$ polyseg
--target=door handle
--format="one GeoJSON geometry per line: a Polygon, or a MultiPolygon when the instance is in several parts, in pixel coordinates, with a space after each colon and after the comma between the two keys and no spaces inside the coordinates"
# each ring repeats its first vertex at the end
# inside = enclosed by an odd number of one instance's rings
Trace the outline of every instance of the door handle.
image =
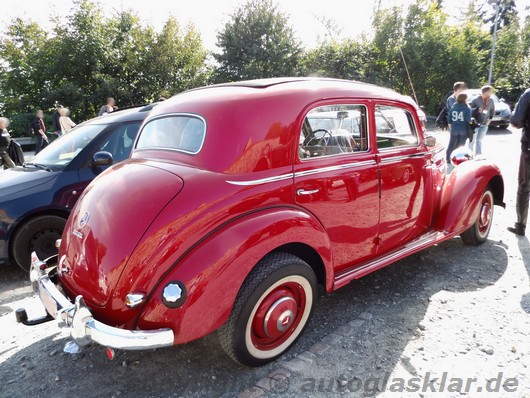
{"type": "Polygon", "coordinates": [[[299,196],[311,195],[319,192],[319,189],[308,190],[300,189],[299,190],[298,189],[296,193],[298,197],[299,196]]]}

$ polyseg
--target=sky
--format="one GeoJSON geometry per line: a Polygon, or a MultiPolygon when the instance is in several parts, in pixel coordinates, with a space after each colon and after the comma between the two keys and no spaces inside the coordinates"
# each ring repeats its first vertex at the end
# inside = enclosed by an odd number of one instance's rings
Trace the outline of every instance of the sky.
{"type": "MultiPolygon", "coordinates": [[[[319,19],[332,19],[341,33],[340,38],[357,37],[363,33],[369,33],[371,25],[374,8],[379,2],[383,8],[395,5],[408,5],[415,0],[276,0],[281,10],[288,14],[294,30],[297,36],[307,48],[314,47],[327,31],[319,19]]],[[[212,51],[216,49],[216,34],[228,20],[231,13],[247,0],[105,0],[101,2],[105,14],[110,15],[124,9],[132,9],[140,15],[142,20],[152,25],[159,30],[170,15],[174,16],[180,22],[184,24],[191,22],[197,27],[201,34],[205,47],[212,51]]],[[[8,25],[11,20],[18,17],[34,20],[42,26],[50,25],[50,17],[55,14],[63,18],[69,14],[73,4],[72,0],[27,0],[15,2],[9,1],[9,6],[0,8],[0,27],[8,25]]],[[[467,8],[468,0],[444,0],[444,8],[456,20],[467,8]]],[[[521,13],[530,5],[530,0],[516,0],[516,5],[521,13]]],[[[8,3],[8,0],[2,0],[1,3],[8,3]]]]}

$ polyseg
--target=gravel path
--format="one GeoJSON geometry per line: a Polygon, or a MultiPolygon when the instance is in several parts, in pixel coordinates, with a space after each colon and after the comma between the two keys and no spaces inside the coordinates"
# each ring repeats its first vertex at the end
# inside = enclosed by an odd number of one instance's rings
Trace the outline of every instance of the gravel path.
{"type": "MultiPolygon", "coordinates": [[[[513,223],[519,133],[502,130],[487,134],[485,145],[486,155],[499,164],[505,177],[507,210],[496,208],[495,221],[488,242],[477,248],[464,246],[457,238],[426,250],[350,284],[330,296],[321,293],[314,317],[305,333],[285,357],[262,368],[251,369],[238,366],[227,358],[218,346],[215,334],[180,347],[139,352],[118,352],[115,361],[108,361],[101,347],[89,347],[77,356],[61,352],[68,337],[59,331],[53,322],[31,328],[16,324],[13,311],[24,306],[35,316],[41,311],[23,274],[11,266],[0,267],[0,357],[1,397],[203,397],[327,397],[334,396],[363,397],[369,396],[390,397],[530,397],[530,244],[528,238],[518,238],[505,231],[513,223]]],[[[447,134],[438,134],[440,141],[446,140],[447,134]]]]}

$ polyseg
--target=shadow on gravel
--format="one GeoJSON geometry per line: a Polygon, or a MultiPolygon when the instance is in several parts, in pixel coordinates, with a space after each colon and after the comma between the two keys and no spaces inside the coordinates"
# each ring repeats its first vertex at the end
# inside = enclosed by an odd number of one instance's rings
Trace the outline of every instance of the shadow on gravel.
{"type": "Polygon", "coordinates": [[[0,317],[8,312],[12,312],[11,308],[6,305],[34,294],[28,279],[28,274],[22,270],[17,266],[5,263],[0,265],[0,317]]]}
{"type": "MultiPolygon", "coordinates": [[[[518,245],[521,255],[524,264],[529,277],[530,279],[530,243],[527,237],[518,238],[518,245]]],[[[523,295],[521,299],[521,306],[524,311],[530,314],[530,291],[523,295]]]]}
{"type": "MultiPolygon", "coordinates": [[[[88,347],[79,355],[69,355],[61,353],[66,338],[55,340],[43,339],[16,353],[0,365],[0,373],[3,382],[2,393],[9,397],[42,396],[69,396],[73,397],[112,396],[143,397],[149,396],[234,397],[241,391],[250,387],[295,355],[302,353],[327,334],[360,316],[367,320],[349,337],[342,340],[332,358],[321,355],[303,377],[318,377],[308,373],[318,371],[319,377],[338,377],[347,368],[346,377],[382,377],[393,369],[401,359],[402,353],[409,341],[419,336],[419,326],[434,295],[442,291],[463,292],[482,289],[495,283],[505,272],[508,261],[505,247],[494,241],[488,241],[480,247],[466,247],[457,238],[417,254],[350,284],[329,296],[322,294],[313,318],[302,337],[285,357],[262,368],[252,369],[239,366],[227,358],[218,346],[215,334],[186,345],[172,348],[138,352],[118,352],[115,361],[107,361],[102,347],[88,347]]],[[[300,389],[293,385],[282,396],[300,396],[300,389]]]]}

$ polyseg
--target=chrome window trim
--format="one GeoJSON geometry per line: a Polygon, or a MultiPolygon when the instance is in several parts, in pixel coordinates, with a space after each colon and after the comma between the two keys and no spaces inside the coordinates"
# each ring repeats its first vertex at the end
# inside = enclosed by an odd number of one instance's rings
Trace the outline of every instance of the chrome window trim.
{"type": "Polygon", "coordinates": [[[139,131],[138,136],[134,150],[136,151],[147,150],[163,150],[184,153],[192,155],[198,154],[202,149],[204,145],[207,133],[207,123],[204,117],[200,115],[192,113],[180,112],[172,113],[156,116],[151,119],[142,127],[141,131],[139,131]],[[176,148],[155,146],[144,147],[138,148],[138,144],[144,129],[151,123],[157,120],[162,119],[173,117],[179,117],[181,116],[192,117],[200,120],[203,122],[204,130],[201,144],[198,149],[198,150],[194,152],[176,148]]]}
{"type": "MultiPolygon", "coordinates": [[[[298,155],[299,160],[303,162],[312,161],[316,159],[335,157],[347,155],[358,154],[364,154],[369,153],[371,149],[370,128],[369,112],[368,108],[366,104],[359,104],[349,103],[351,104],[343,103],[338,104],[320,105],[310,109],[304,116],[304,120],[310,112],[318,108],[328,106],[356,106],[365,108],[366,130],[366,138],[368,145],[368,149],[355,152],[347,152],[336,154],[305,158],[302,158],[298,155]]],[[[298,136],[300,137],[301,132],[298,136]]]]}
{"type": "MultiPolygon", "coordinates": [[[[381,148],[377,147],[378,152],[387,152],[393,150],[397,148],[418,148],[421,144],[419,137],[419,131],[416,124],[415,120],[411,112],[407,109],[399,106],[393,105],[381,104],[379,103],[374,105],[374,115],[378,106],[383,106],[390,107],[401,110],[406,113],[407,113],[409,122],[412,122],[413,133],[415,136],[417,141],[415,143],[404,145],[400,145],[395,147],[385,148],[381,148]]],[[[377,145],[377,122],[375,127],[376,141],[377,145]]]]}

